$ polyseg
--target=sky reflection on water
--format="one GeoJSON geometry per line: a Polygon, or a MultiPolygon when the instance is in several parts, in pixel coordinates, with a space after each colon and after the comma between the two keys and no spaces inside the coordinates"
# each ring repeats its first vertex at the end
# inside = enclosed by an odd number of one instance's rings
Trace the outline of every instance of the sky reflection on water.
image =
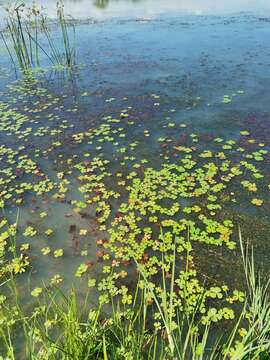
{"type": "MultiPolygon", "coordinates": [[[[153,18],[164,14],[179,13],[186,13],[196,15],[225,15],[242,12],[253,12],[260,15],[266,16],[270,16],[270,1],[266,0],[229,0],[225,1],[207,0],[120,0],[65,0],[66,12],[77,18],[85,18],[104,19],[120,17],[127,17],[125,18],[138,17],[153,18]]],[[[43,5],[47,10],[49,16],[55,16],[56,0],[40,0],[36,2],[43,5]]],[[[0,1],[4,6],[10,2],[4,0],[0,1]]],[[[4,16],[0,12],[0,19],[4,16]]],[[[30,4],[33,1],[25,1],[30,4]]]]}

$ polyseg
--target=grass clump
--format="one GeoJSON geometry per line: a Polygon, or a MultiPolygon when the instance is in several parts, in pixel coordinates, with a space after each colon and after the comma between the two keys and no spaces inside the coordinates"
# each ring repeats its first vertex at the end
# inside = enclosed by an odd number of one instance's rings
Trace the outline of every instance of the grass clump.
{"type": "Polygon", "coordinates": [[[6,19],[6,27],[4,32],[1,32],[2,39],[14,66],[18,65],[21,69],[25,70],[33,67],[37,67],[41,66],[41,59],[46,58],[53,65],[59,65],[71,67],[75,64],[75,25],[68,21],[64,11],[64,6],[62,1],[57,2],[56,22],[55,22],[59,30],[60,40],[56,41],[52,33],[54,23],[48,19],[42,8],[38,8],[34,1],[31,7],[27,8],[24,2],[18,3],[5,9],[7,14],[6,19]],[[71,32],[68,28],[72,28],[73,38],[73,45],[71,42],[71,32]]]}

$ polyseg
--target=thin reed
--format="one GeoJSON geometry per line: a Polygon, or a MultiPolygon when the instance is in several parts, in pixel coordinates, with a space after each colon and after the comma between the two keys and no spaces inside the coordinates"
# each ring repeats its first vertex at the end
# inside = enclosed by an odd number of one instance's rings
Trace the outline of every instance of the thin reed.
{"type": "Polygon", "coordinates": [[[71,67],[75,64],[75,26],[71,21],[67,21],[62,1],[57,2],[56,19],[56,23],[60,36],[59,42],[55,40],[55,34],[53,34],[53,23],[47,17],[43,9],[36,6],[35,1],[30,8],[27,8],[24,3],[20,3],[12,7],[6,8],[7,15],[6,20],[6,28],[4,32],[1,32],[1,37],[14,66],[18,65],[21,69],[25,70],[33,67],[37,67],[41,66],[41,61],[42,57],[47,59],[53,65],[59,65],[71,67]],[[73,38],[71,42],[71,37],[73,38]]]}

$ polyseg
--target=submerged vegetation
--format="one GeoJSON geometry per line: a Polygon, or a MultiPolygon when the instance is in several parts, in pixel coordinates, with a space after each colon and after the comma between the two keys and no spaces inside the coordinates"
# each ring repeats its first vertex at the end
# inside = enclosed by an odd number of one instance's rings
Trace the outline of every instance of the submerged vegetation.
{"type": "Polygon", "coordinates": [[[63,2],[57,2],[57,16],[55,22],[50,21],[46,16],[42,8],[38,8],[35,3],[29,8],[23,3],[16,3],[13,8],[9,7],[6,10],[7,14],[6,23],[6,29],[1,34],[2,39],[14,66],[19,65],[22,70],[28,69],[34,66],[41,66],[41,59],[44,58],[52,65],[61,65],[71,67],[75,64],[75,27],[71,21],[67,21],[64,11],[64,6],[63,2]],[[60,30],[60,36],[61,40],[56,42],[52,34],[52,27],[57,26],[60,30]],[[73,37],[72,44],[70,38],[72,34],[69,28],[72,28],[73,37]]]}
{"type": "MultiPolygon", "coordinates": [[[[2,33],[3,42],[12,61],[24,70],[21,78],[9,83],[1,94],[0,115],[0,359],[110,359],[249,360],[268,359],[270,355],[270,316],[269,283],[264,280],[264,272],[256,271],[256,263],[248,235],[252,226],[256,237],[261,236],[254,219],[261,219],[269,210],[270,175],[268,169],[270,160],[269,145],[259,136],[252,136],[257,129],[246,122],[230,137],[222,136],[217,132],[195,131],[193,123],[183,121],[172,104],[159,93],[147,93],[138,99],[127,96],[112,97],[91,93],[91,89],[79,89],[73,98],[61,85],[61,91],[52,89],[45,79],[51,68],[61,64],[71,69],[68,75],[76,77],[75,46],[71,45],[69,24],[65,17],[62,4],[58,3],[57,30],[61,41],[55,42],[54,25],[34,6],[26,12],[21,4],[9,13],[6,32],[2,33]],[[52,67],[43,67],[43,57],[50,61],[52,67]]],[[[239,89],[218,99],[215,106],[227,108],[245,96],[245,91],[239,89]]],[[[183,104],[190,109],[200,101],[198,97],[183,104]]],[[[264,224],[263,236],[268,233],[264,224]]]]}

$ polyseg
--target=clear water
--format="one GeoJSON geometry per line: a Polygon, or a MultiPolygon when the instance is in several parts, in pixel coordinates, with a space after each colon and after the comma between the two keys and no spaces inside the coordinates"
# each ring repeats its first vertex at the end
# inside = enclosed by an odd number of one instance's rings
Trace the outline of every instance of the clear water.
{"type": "MultiPolygon", "coordinates": [[[[0,49],[1,91],[0,101],[16,98],[16,107],[19,112],[32,114],[36,122],[24,124],[24,129],[30,125],[35,130],[47,126],[52,130],[61,129],[62,133],[47,137],[34,135],[34,130],[25,140],[4,131],[0,132],[0,142],[15,149],[24,144],[31,159],[35,159],[42,171],[55,181],[57,172],[68,170],[62,160],[76,156],[80,159],[93,148],[85,141],[76,145],[71,140],[71,135],[97,127],[107,115],[119,116],[122,110],[131,107],[130,112],[136,126],[127,131],[123,144],[139,141],[140,146],[136,150],[137,160],[147,157],[152,167],[159,167],[162,161],[157,140],[160,136],[170,136],[181,143],[183,139],[181,131],[165,127],[170,122],[187,125],[187,133],[198,133],[206,140],[215,137],[239,140],[239,131],[248,129],[258,143],[269,145],[270,125],[270,111],[268,95],[270,84],[270,52],[267,45],[270,35],[270,1],[152,1],[123,1],[104,1],[104,8],[88,1],[66,1],[66,12],[79,19],[94,18],[94,22],[78,24],[76,31],[78,48],[77,61],[80,65],[76,73],[55,72],[50,70],[39,76],[38,86],[46,90],[46,94],[32,97],[23,91],[18,93],[6,87],[14,81],[21,85],[21,76],[14,73],[3,44],[0,49]],[[224,95],[231,96],[232,102],[226,105],[222,102],[224,95]],[[51,122],[47,120],[52,113],[58,117],[51,122]],[[52,144],[57,141],[63,142],[60,148],[52,144]],[[150,134],[150,138],[143,136],[146,128],[150,134]],[[153,100],[153,94],[158,94],[159,100],[153,100]],[[63,123],[68,125],[67,130],[62,128],[63,123]],[[49,107],[41,108],[49,102],[49,107]]],[[[22,233],[27,224],[35,225],[41,235],[27,240],[31,245],[32,273],[21,277],[20,285],[22,290],[39,286],[58,272],[64,279],[64,286],[69,287],[72,282],[84,290],[84,280],[74,278],[75,269],[84,261],[94,262],[89,276],[99,277],[100,267],[96,255],[96,240],[107,236],[96,231],[95,214],[91,207],[83,217],[73,212],[71,200],[80,199],[78,174],[72,173],[68,178],[70,183],[66,202],[59,202],[48,196],[41,198],[29,194],[20,210],[18,244],[26,242],[22,233]],[[64,256],[58,259],[41,255],[41,249],[45,246],[64,249],[64,256]],[[80,229],[88,229],[88,235],[77,239],[69,228],[75,224],[80,229]],[[47,228],[52,228],[55,232],[50,238],[41,236],[47,228]],[[46,210],[48,217],[41,221],[39,213],[46,210]],[[87,257],[81,257],[81,251],[88,249],[87,257]]],[[[243,224],[243,236],[255,246],[257,260],[267,272],[269,267],[269,201],[266,194],[264,208],[250,207],[245,199],[234,208],[232,216],[243,224]]],[[[237,252],[222,259],[222,252],[212,264],[212,255],[204,252],[200,255],[202,270],[217,273],[219,277],[231,277],[231,281],[237,284],[238,276],[232,276],[231,261],[237,264],[237,252]]],[[[112,160],[111,167],[113,174],[123,170],[119,155],[108,144],[101,150],[112,160]]],[[[55,2],[47,0],[44,4],[49,15],[55,13],[55,2]]],[[[15,219],[17,207],[13,206],[6,210],[10,219],[15,219]]]]}

